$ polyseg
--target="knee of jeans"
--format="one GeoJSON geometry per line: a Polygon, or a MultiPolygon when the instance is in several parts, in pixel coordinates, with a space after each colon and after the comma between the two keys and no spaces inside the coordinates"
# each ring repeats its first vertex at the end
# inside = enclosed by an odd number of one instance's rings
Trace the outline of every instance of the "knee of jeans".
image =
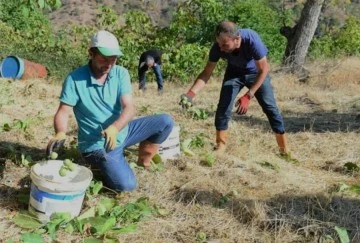
{"type": "Polygon", "coordinates": [[[161,119],[164,125],[167,129],[172,130],[173,126],[174,126],[174,122],[172,118],[169,114],[161,114],[161,119]]]}
{"type": "Polygon", "coordinates": [[[134,191],[136,189],[137,185],[137,184],[136,180],[128,180],[128,181],[121,183],[117,183],[113,185],[113,189],[118,192],[129,191],[134,191]]]}

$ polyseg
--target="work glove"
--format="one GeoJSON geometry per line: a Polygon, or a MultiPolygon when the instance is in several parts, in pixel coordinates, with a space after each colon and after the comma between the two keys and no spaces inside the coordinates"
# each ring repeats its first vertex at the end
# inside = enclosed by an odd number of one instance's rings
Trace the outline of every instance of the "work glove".
{"type": "Polygon", "coordinates": [[[181,99],[179,103],[179,105],[181,105],[183,109],[187,109],[191,107],[193,104],[192,105],[192,100],[195,95],[195,93],[190,90],[185,94],[182,94],[180,97],[181,99]]]}
{"type": "Polygon", "coordinates": [[[239,98],[235,105],[235,107],[237,107],[236,113],[240,115],[246,114],[248,110],[249,105],[251,97],[248,93],[247,93],[240,98],[239,98]]]}
{"type": "Polygon", "coordinates": [[[53,151],[58,150],[64,145],[66,139],[66,135],[65,132],[58,132],[48,143],[46,150],[46,156],[49,157],[53,151]]]}
{"type": "Polygon", "coordinates": [[[106,151],[110,151],[114,149],[116,149],[115,148],[117,144],[117,136],[119,132],[117,128],[113,125],[110,125],[108,128],[102,131],[102,136],[105,137],[105,142],[104,146],[106,151]]]}

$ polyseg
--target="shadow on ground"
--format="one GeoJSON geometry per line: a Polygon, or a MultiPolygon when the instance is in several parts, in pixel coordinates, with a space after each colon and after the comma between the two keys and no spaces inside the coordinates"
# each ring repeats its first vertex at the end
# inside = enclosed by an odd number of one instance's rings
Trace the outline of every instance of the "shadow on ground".
{"type": "MultiPolygon", "coordinates": [[[[285,129],[288,133],[311,132],[315,133],[336,132],[355,132],[360,133],[360,113],[342,113],[323,111],[317,111],[312,113],[301,113],[283,112],[283,116],[285,125],[285,129]]],[[[247,116],[242,116],[234,114],[232,118],[234,121],[241,122],[245,124],[250,127],[256,126],[261,128],[264,130],[271,131],[270,126],[266,117],[262,118],[251,117],[247,116]]]]}
{"type": "Polygon", "coordinates": [[[41,160],[45,158],[45,149],[41,149],[27,146],[22,144],[9,142],[0,141],[0,179],[3,178],[3,174],[5,169],[5,164],[7,161],[12,162],[16,164],[21,164],[21,156],[22,154],[28,156],[30,156],[33,161],[37,161],[41,160]]]}
{"type": "Polygon", "coordinates": [[[182,203],[186,205],[192,204],[205,205],[210,205],[216,208],[225,209],[242,224],[255,225],[262,231],[273,232],[282,227],[287,226],[291,228],[297,235],[301,235],[306,242],[325,242],[325,237],[330,236],[335,240],[337,237],[335,226],[346,228],[352,242],[360,242],[360,230],[359,226],[360,218],[360,199],[352,198],[345,198],[341,196],[311,195],[298,196],[286,195],[280,195],[267,200],[243,200],[233,196],[224,195],[216,191],[190,189],[180,189],[174,193],[174,201],[182,203]]]}

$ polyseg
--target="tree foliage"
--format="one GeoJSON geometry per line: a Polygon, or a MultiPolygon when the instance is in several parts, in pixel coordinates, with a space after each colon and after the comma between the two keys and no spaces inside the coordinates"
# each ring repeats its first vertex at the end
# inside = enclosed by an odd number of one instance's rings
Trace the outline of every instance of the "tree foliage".
{"type": "MultiPolygon", "coordinates": [[[[285,49],[286,39],[280,34],[279,30],[284,23],[290,24],[295,22],[302,8],[302,3],[293,4],[296,8],[283,8],[280,1],[267,0],[187,0],[178,5],[168,26],[164,27],[155,26],[147,13],[137,10],[131,10],[124,14],[125,23],[120,21],[120,17],[112,8],[105,6],[100,6],[97,18],[97,26],[71,25],[66,26],[54,33],[50,23],[44,12],[58,8],[61,4],[59,0],[16,0],[10,1],[0,0],[0,30],[2,34],[2,40],[0,44],[0,58],[10,55],[18,55],[23,58],[36,61],[47,66],[51,75],[63,78],[73,69],[86,63],[89,38],[98,29],[106,29],[114,33],[118,38],[125,56],[119,59],[119,63],[129,69],[133,81],[137,81],[137,72],[138,60],[142,52],[150,48],[157,48],[163,50],[163,66],[164,78],[169,81],[184,82],[191,82],[200,71],[207,60],[207,54],[214,40],[214,28],[219,21],[226,19],[236,22],[242,28],[251,28],[258,32],[269,49],[269,59],[273,62],[280,62],[285,49]]],[[[341,26],[322,29],[321,34],[316,34],[310,48],[310,55],[315,58],[319,56],[350,55],[359,55],[359,21],[355,18],[350,18],[341,26]]],[[[334,0],[329,0],[327,4],[336,4],[334,0]]],[[[344,0],[340,2],[345,6],[349,4],[344,0]]]]}

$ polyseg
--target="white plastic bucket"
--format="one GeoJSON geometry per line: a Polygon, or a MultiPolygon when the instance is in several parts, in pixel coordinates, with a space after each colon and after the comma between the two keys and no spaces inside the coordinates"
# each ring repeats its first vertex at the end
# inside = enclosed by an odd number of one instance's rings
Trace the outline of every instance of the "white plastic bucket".
{"type": "Polygon", "coordinates": [[[168,137],[160,146],[159,151],[159,155],[161,156],[162,160],[173,159],[175,159],[179,157],[180,155],[180,138],[179,140],[180,132],[180,126],[175,124],[171,132],[168,137]]]}
{"type": "Polygon", "coordinates": [[[75,170],[63,177],[59,175],[59,170],[63,164],[63,160],[49,160],[35,164],[31,169],[30,177],[32,181],[30,194],[29,211],[35,215],[41,222],[45,223],[50,220],[51,214],[55,212],[69,212],[73,218],[79,216],[85,194],[85,192],[91,181],[93,176],[92,171],[83,166],[77,165],[75,170]]]}

